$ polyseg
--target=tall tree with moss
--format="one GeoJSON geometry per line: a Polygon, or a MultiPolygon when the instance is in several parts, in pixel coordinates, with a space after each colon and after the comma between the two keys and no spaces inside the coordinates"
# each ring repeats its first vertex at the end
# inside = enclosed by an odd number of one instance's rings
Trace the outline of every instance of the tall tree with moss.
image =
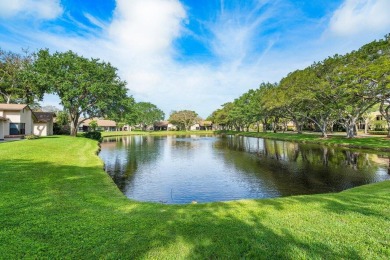
{"type": "Polygon", "coordinates": [[[35,79],[38,86],[48,89],[49,93],[57,94],[59,97],[63,106],[68,113],[71,124],[71,135],[76,137],[79,124],[87,119],[95,117],[104,117],[111,114],[115,114],[118,109],[126,98],[126,82],[121,80],[117,73],[117,69],[110,64],[94,58],[89,59],[78,55],[72,51],[62,52],[57,52],[50,54],[48,49],[38,51],[34,65],[35,79]]]}

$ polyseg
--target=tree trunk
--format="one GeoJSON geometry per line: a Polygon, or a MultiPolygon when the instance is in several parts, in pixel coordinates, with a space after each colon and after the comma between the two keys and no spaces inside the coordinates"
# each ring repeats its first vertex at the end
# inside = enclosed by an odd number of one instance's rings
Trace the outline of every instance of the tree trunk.
{"type": "Polygon", "coordinates": [[[295,118],[293,118],[293,121],[296,127],[297,131],[298,134],[302,134],[302,128],[300,124],[299,125],[299,120],[298,120],[295,118]]]}
{"type": "Polygon", "coordinates": [[[327,124],[325,121],[320,127],[321,133],[322,131],[322,136],[323,138],[327,138],[328,136],[327,135],[326,128],[327,124]]]}
{"type": "Polygon", "coordinates": [[[387,128],[388,132],[387,137],[390,138],[390,121],[387,121],[388,129],[387,128]]]}
{"type": "Polygon", "coordinates": [[[365,118],[365,122],[364,133],[367,134],[368,134],[368,130],[369,118],[365,118]]]}
{"type": "Polygon", "coordinates": [[[267,119],[265,119],[267,118],[263,119],[262,123],[263,125],[263,132],[267,132],[267,119]]]}
{"type": "Polygon", "coordinates": [[[346,131],[347,135],[347,138],[353,138],[355,135],[356,123],[356,119],[354,118],[350,118],[345,124],[346,131]]]}
{"type": "Polygon", "coordinates": [[[78,132],[77,125],[78,125],[77,122],[76,123],[73,119],[71,122],[71,128],[70,135],[73,136],[77,136],[77,130],[78,132]]]}

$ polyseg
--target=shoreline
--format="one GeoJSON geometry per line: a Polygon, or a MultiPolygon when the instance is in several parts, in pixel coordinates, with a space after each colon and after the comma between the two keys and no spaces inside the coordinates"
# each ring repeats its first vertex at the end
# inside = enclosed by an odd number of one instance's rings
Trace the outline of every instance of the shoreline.
{"type": "Polygon", "coordinates": [[[340,147],[363,150],[367,150],[390,153],[390,139],[386,137],[378,136],[370,136],[358,137],[349,139],[344,136],[338,135],[331,135],[326,138],[322,138],[321,136],[314,134],[309,134],[305,133],[301,134],[294,133],[290,133],[252,132],[221,131],[216,131],[215,134],[235,135],[240,136],[260,138],[277,140],[284,141],[288,141],[300,143],[313,144],[324,145],[332,147],[340,147]]]}

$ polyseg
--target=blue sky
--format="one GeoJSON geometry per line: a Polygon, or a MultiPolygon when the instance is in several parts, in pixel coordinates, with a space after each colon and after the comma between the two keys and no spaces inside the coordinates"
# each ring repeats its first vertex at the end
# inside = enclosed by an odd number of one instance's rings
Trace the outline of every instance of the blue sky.
{"type": "MultiPolygon", "coordinates": [[[[72,50],[86,57],[93,57],[108,61],[118,68],[121,78],[128,82],[129,93],[138,101],[146,101],[154,103],[168,115],[173,110],[189,109],[194,110],[205,118],[222,104],[232,100],[250,89],[257,88],[261,82],[276,82],[291,72],[338,53],[343,54],[390,33],[390,0],[331,0],[323,1],[301,0],[90,0],[14,0],[0,2],[0,48],[18,53],[25,47],[32,51],[48,47],[52,52],[72,50]]],[[[59,99],[51,95],[45,97],[44,104],[58,105],[59,99]]]]}

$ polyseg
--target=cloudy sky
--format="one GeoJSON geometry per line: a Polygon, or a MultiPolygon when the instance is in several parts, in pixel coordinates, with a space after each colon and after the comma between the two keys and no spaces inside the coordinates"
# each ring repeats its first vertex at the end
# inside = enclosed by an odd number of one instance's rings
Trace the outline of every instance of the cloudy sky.
{"type": "MultiPolygon", "coordinates": [[[[100,58],[111,63],[118,68],[121,78],[128,82],[129,93],[138,101],[153,102],[168,115],[172,110],[193,109],[202,117],[206,117],[223,103],[231,101],[250,89],[256,89],[261,82],[276,82],[293,70],[300,69],[334,54],[343,54],[390,33],[390,0],[330,0],[324,1],[300,0],[115,0],[0,0],[0,48],[20,53],[23,47],[35,51],[41,48],[49,48],[51,52],[72,50],[85,57],[100,58]]],[[[43,103],[58,106],[58,98],[48,95],[43,103]]]]}

